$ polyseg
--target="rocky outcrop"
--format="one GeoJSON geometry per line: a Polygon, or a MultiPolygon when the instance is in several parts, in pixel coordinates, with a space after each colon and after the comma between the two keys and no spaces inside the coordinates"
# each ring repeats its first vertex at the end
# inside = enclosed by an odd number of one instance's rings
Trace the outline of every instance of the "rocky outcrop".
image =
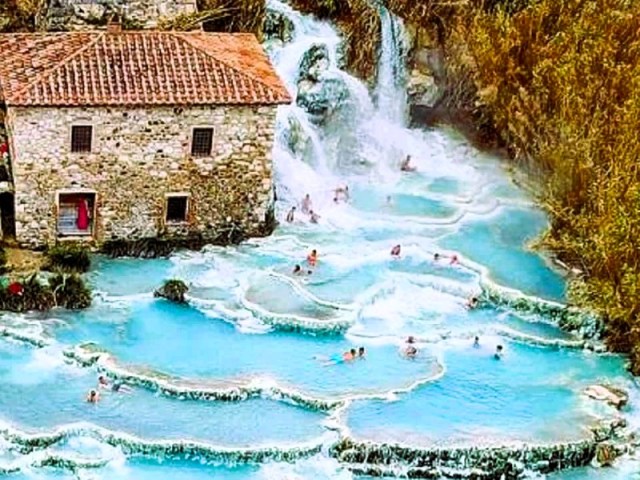
{"type": "Polygon", "coordinates": [[[420,121],[438,115],[437,110],[438,104],[444,92],[441,86],[445,74],[443,56],[441,49],[433,39],[434,34],[424,29],[414,27],[408,23],[407,27],[412,45],[408,63],[409,76],[407,84],[407,97],[413,123],[433,123],[429,121],[420,121]]]}
{"type": "Polygon", "coordinates": [[[349,97],[349,91],[343,77],[330,70],[331,62],[328,47],[323,44],[314,44],[304,54],[300,64],[297,88],[297,104],[309,114],[313,122],[317,124],[325,124],[340,107],[342,107],[349,97]]]}
{"type": "Polygon", "coordinates": [[[408,478],[462,478],[495,480],[521,478],[525,470],[537,472],[544,474],[567,468],[585,466],[590,463],[595,454],[596,448],[595,442],[588,440],[551,445],[542,445],[483,448],[474,447],[462,448],[417,448],[386,444],[377,444],[344,439],[332,448],[332,453],[339,461],[349,463],[351,469],[359,473],[375,476],[387,476],[395,469],[402,468],[406,473],[408,478]]]}
{"type": "Polygon", "coordinates": [[[107,21],[114,15],[119,15],[125,28],[140,29],[152,29],[156,27],[161,19],[175,17],[182,14],[191,14],[197,11],[196,0],[50,0],[43,26],[48,30],[55,31],[69,31],[95,29],[97,27],[106,25],[107,21]]]}
{"type": "Polygon", "coordinates": [[[584,394],[593,399],[606,402],[608,404],[620,410],[628,401],[628,393],[620,389],[612,386],[598,385],[591,385],[584,390],[584,394]]]}
{"type": "Polygon", "coordinates": [[[267,41],[275,41],[280,42],[280,45],[290,42],[293,38],[295,33],[295,26],[292,20],[282,12],[271,9],[267,9],[263,30],[264,40],[267,41]]]}
{"type": "Polygon", "coordinates": [[[164,298],[172,302],[182,304],[186,303],[185,295],[189,289],[183,281],[175,279],[173,279],[165,282],[162,287],[161,287],[154,291],[154,296],[164,298]]]}

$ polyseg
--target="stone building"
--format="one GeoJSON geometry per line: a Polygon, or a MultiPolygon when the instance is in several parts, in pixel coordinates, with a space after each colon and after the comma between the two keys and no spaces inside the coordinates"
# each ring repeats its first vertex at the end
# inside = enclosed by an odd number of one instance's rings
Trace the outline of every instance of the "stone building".
{"type": "Polygon", "coordinates": [[[108,240],[195,236],[214,240],[224,229],[237,229],[250,236],[268,233],[265,225],[269,222],[273,199],[271,151],[278,105],[290,103],[290,96],[255,37],[249,34],[217,34],[198,32],[125,32],[113,27],[105,32],[86,32],[0,35],[0,98],[8,139],[7,182],[0,182],[0,204],[3,233],[24,246],[43,247],[64,240],[84,240],[99,245],[108,240]]]}

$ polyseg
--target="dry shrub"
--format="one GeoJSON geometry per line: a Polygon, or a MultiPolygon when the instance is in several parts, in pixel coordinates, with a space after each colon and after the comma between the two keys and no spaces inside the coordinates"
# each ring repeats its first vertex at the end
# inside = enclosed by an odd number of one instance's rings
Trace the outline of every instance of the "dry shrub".
{"type": "Polygon", "coordinates": [[[0,31],[9,32],[34,31],[39,17],[43,14],[46,7],[46,0],[0,0],[0,31]]]}
{"type": "Polygon", "coordinates": [[[219,12],[219,15],[214,15],[204,21],[204,30],[208,31],[229,32],[242,32],[253,33],[257,36],[259,40],[262,40],[262,32],[266,11],[266,2],[263,0],[198,0],[198,8],[200,12],[219,12]]]}
{"type": "Polygon", "coordinates": [[[292,0],[293,6],[304,13],[312,14],[321,19],[330,19],[336,23],[345,37],[345,48],[344,53],[346,65],[349,71],[360,78],[370,81],[374,80],[377,73],[377,61],[381,35],[381,24],[379,15],[377,11],[368,0],[292,0]]]}
{"type": "Polygon", "coordinates": [[[635,372],[640,373],[640,186],[640,79],[640,3],[623,0],[539,0],[514,14],[501,6],[488,10],[468,10],[455,21],[450,41],[464,44],[466,57],[458,56],[457,63],[473,73],[474,87],[484,112],[519,161],[523,161],[540,180],[541,197],[551,215],[552,225],[544,241],[565,261],[584,270],[584,278],[570,290],[573,302],[596,309],[608,319],[608,340],[613,349],[631,353],[635,372]]]}

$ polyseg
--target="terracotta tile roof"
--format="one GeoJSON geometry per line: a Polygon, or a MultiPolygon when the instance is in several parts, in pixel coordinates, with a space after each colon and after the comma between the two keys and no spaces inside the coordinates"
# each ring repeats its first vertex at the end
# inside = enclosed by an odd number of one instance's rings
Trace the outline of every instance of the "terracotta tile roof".
{"type": "Polygon", "coordinates": [[[13,106],[80,106],[249,104],[260,105],[289,103],[291,98],[256,38],[250,34],[220,34],[197,32],[89,32],[14,34],[0,34],[0,99],[13,106]]]}

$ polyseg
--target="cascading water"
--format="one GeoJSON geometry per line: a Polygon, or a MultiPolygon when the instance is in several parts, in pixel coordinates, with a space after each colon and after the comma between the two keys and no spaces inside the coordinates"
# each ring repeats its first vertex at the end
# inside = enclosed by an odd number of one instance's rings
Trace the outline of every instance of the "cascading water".
{"type": "Polygon", "coordinates": [[[381,23],[381,38],[380,55],[377,80],[375,92],[379,114],[399,125],[404,125],[406,118],[407,97],[405,88],[406,80],[406,60],[405,56],[406,46],[406,34],[401,20],[390,13],[383,4],[378,6],[381,23]]]}
{"type": "MultiPolygon", "coordinates": [[[[94,307],[86,312],[56,312],[49,317],[2,316],[0,325],[0,476],[13,480],[25,478],[223,480],[364,480],[368,474],[433,478],[437,474],[494,478],[507,471],[512,478],[589,463],[595,447],[590,428],[617,443],[609,428],[621,414],[635,430],[637,391],[618,357],[583,351],[585,346],[597,351],[598,343],[558,329],[556,323],[570,324],[583,316],[562,306],[564,281],[524,244],[543,229],[546,221],[492,159],[479,154],[451,131],[413,131],[404,127],[403,32],[400,22],[381,6],[382,35],[379,74],[372,96],[363,83],[342,69],[340,37],[330,25],[299,14],[287,4],[269,0],[269,11],[287,25],[282,38],[269,38],[266,47],[297,103],[279,111],[274,161],[281,226],[271,238],[252,240],[236,248],[207,247],[201,252],[182,252],[167,260],[98,259],[88,277],[98,294],[94,307]],[[621,412],[582,394],[587,386],[603,381],[630,391],[629,407],[621,412]],[[153,288],[169,277],[182,278],[190,284],[189,308],[152,299],[153,288]],[[94,388],[97,372],[132,389],[126,394],[105,391],[98,406],[81,401],[88,388],[94,388]],[[299,208],[292,223],[284,221],[285,213],[308,193],[320,218],[315,224],[299,208]],[[311,275],[292,276],[292,266],[301,263],[312,247],[320,252],[319,264],[311,275]],[[367,347],[366,359],[332,365],[333,355],[361,346],[367,347]],[[398,165],[407,154],[413,156],[417,172],[401,173],[398,165]],[[405,357],[408,335],[415,336],[416,356],[405,357]],[[471,311],[464,306],[469,296],[478,295],[481,307],[471,311]],[[399,258],[390,257],[391,246],[402,245],[399,258]],[[496,345],[504,346],[504,358],[495,360],[496,345]],[[349,199],[335,188],[349,184],[349,199]]],[[[594,478],[623,478],[638,463],[628,462],[625,467],[594,478]]],[[[578,475],[599,474],[600,470],[579,471],[578,475]]]]}

